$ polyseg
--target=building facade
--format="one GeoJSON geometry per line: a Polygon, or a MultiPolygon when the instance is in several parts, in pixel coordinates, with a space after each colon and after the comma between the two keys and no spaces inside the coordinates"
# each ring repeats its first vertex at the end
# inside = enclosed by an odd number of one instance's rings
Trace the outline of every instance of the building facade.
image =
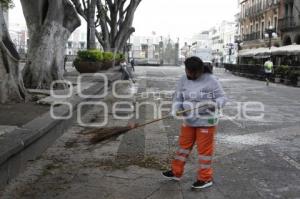
{"type": "Polygon", "coordinates": [[[300,0],[281,0],[280,5],[280,17],[278,25],[278,27],[281,33],[282,41],[282,45],[300,44],[300,0]]]}
{"type": "Polygon", "coordinates": [[[209,37],[209,31],[203,31],[203,32],[196,34],[192,37],[191,41],[192,45],[197,45],[198,48],[211,48],[212,44],[212,43],[209,37]]]}
{"type": "Polygon", "coordinates": [[[77,28],[70,36],[67,43],[66,42],[65,50],[65,54],[68,55],[77,55],[77,52],[80,50],[85,50],[87,46],[86,41],[87,36],[85,28],[79,27],[81,28],[77,28]]]}
{"type": "Polygon", "coordinates": [[[15,45],[18,52],[20,54],[21,58],[25,58],[26,52],[27,52],[28,40],[29,40],[28,33],[27,29],[25,25],[17,24],[10,24],[9,29],[10,36],[12,41],[15,45]]]}
{"type": "Polygon", "coordinates": [[[280,31],[278,25],[278,20],[280,16],[280,0],[241,0],[240,3],[240,38],[243,42],[242,49],[248,49],[262,47],[267,47],[269,39],[265,37],[266,29],[272,27],[279,37],[272,39],[272,45],[277,46],[281,45],[280,35],[280,31]]]}
{"type": "Polygon", "coordinates": [[[179,59],[179,40],[173,41],[170,37],[156,36],[156,34],[152,34],[151,36],[131,36],[130,40],[131,48],[129,55],[129,59],[134,58],[136,63],[139,65],[178,65],[179,59]]]}
{"type": "Polygon", "coordinates": [[[222,22],[214,27],[210,30],[210,34],[211,45],[213,57],[215,62],[222,63],[234,63],[236,54],[235,56],[234,44],[236,33],[236,23],[234,22],[226,21],[222,21],[222,22]]]}

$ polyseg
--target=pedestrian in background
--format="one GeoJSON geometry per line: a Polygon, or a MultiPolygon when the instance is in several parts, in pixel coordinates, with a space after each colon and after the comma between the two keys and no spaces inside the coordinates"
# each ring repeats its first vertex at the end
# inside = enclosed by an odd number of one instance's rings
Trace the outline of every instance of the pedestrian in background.
{"type": "Polygon", "coordinates": [[[272,74],[273,72],[273,61],[272,63],[271,58],[269,58],[264,64],[264,69],[265,75],[266,85],[269,86],[269,82],[272,74]]]}
{"type": "Polygon", "coordinates": [[[131,80],[134,84],[135,82],[135,81],[132,74],[130,70],[129,71],[127,65],[126,60],[122,60],[124,61],[121,61],[120,65],[121,69],[120,69],[122,73],[122,75],[121,79],[124,80],[131,80]]]}
{"type": "Polygon", "coordinates": [[[214,139],[216,132],[216,128],[218,121],[216,112],[225,105],[226,99],[225,94],[222,87],[214,75],[212,75],[210,70],[205,67],[201,59],[197,57],[190,57],[185,60],[185,70],[186,74],[179,80],[173,100],[173,111],[174,116],[179,111],[187,110],[198,107],[198,103],[207,104],[207,109],[201,109],[184,116],[184,121],[181,127],[181,130],[179,138],[179,148],[176,152],[175,158],[172,162],[171,170],[162,173],[165,178],[176,180],[180,180],[183,174],[185,163],[195,144],[196,143],[198,150],[198,163],[199,163],[197,179],[192,188],[200,189],[208,187],[213,184],[213,172],[212,163],[214,148],[214,139]],[[214,104],[212,108],[212,103],[214,104]]]}
{"type": "Polygon", "coordinates": [[[135,71],[135,61],[133,57],[130,62],[131,64],[132,70],[135,71]]]}

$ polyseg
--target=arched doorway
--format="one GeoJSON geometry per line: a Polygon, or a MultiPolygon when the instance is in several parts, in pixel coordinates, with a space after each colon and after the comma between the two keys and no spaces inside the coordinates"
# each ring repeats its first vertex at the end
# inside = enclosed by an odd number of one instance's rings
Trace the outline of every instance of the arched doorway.
{"type": "Polygon", "coordinates": [[[286,35],[283,40],[283,46],[290,45],[292,44],[292,41],[290,36],[288,35],[286,35]]]}
{"type": "Polygon", "coordinates": [[[294,43],[298,44],[299,46],[300,44],[300,34],[297,34],[295,38],[294,43]]]}

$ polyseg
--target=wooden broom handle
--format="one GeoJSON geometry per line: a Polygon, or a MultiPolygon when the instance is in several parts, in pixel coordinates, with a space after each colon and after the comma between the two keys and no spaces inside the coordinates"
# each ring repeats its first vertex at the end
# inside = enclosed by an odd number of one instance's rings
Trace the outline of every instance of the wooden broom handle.
{"type": "MultiPolygon", "coordinates": [[[[169,115],[165,116],[161,118],[154,120],[148,122],[137,126],[131,129],[134,129],[146,126],[147,125],[160,121],[166,119],[170,117],[174,117],[172,115],[169,115]]],[[[186,110],[182,111],[178,111],[177,113],[178,115],[188,112],[202,108],[207,107],[207,105],[202,105],[204,106],[200,106],[196,108],[186,110]]]]}

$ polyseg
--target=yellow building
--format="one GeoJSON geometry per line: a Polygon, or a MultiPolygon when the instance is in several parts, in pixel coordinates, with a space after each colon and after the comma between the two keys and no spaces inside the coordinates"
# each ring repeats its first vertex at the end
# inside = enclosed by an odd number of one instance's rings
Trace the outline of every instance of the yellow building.
{"type": "Polygon", "coordinates": [[[240,2],[240,37],[243,42],[242,48],[245,49],[263,47],[268,47],[269,38],[266,37],[266,29],[272,28],[279,37],[272,38],[272,45],[277,46],[281,45],[280,36],[280,32],[278,28],[278,24],[280,4],[280,0],[244,0],[240,2]]]}

